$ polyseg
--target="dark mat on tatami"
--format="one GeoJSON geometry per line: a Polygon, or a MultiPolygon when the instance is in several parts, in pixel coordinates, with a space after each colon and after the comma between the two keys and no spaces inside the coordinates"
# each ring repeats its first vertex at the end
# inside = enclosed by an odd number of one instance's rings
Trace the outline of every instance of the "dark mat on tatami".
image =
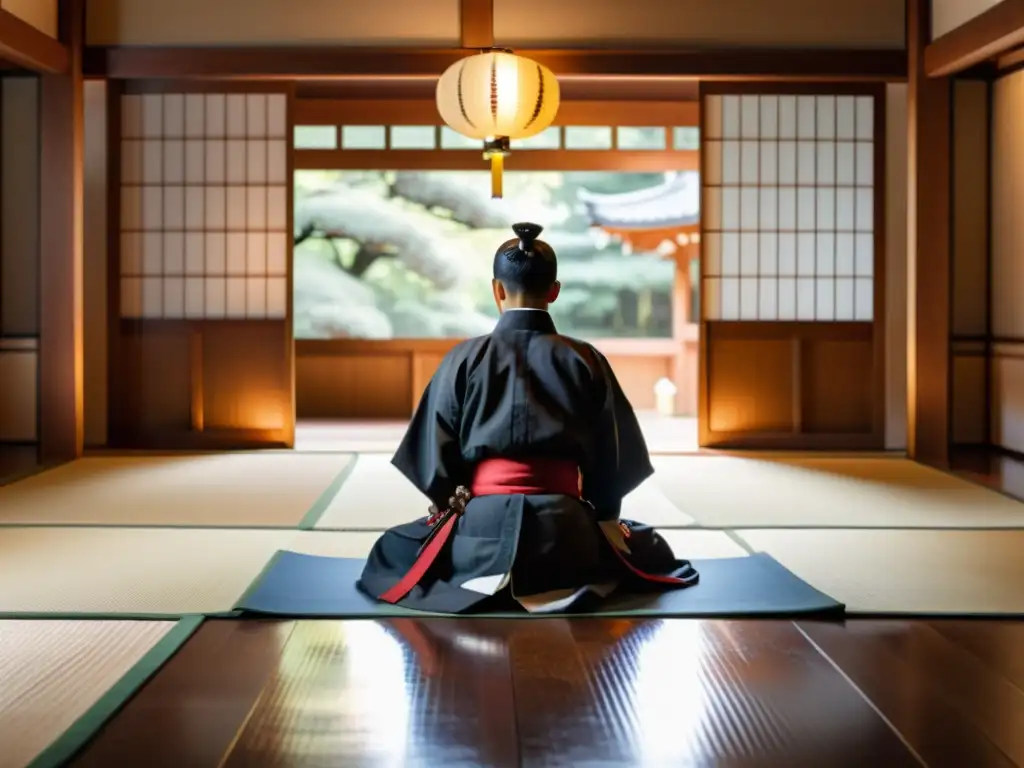
{"type": "MultiPolygon", "coordinates": [[[[805,616],[822,614],[841,615],[845,606],[800,579],[768,555],[760,553],[746,557],[696,560],[692,563],[700,574],[700,584],[686,589],[656,593],[612,595],[591,612],[572,611],[574,616],[586,615],[610,617],[696,617],[805,616]]],[[[289,617],[362,618],[423,615],[419,612],[376,602],[357,590],[356,583],[365,562],[361,559],[339,558],[307,555],[289,551],[280,551],[235,608],[245,613],[289,617]]],[[[554,614],[528,614],[524,612],[486,614],[520,618],[550,616],[554,614]]]]}

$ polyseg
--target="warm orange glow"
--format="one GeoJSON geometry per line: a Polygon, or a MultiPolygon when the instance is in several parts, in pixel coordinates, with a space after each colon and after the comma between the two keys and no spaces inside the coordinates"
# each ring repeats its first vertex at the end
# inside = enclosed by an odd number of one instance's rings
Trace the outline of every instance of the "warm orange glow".
{"type": "Polygon", "coordinates": [[[551,125],[558,111],[560,96],[558,81],[550,70],[529,59],[502,51],[487,51],[456,62],[439,77],[436,90],[436,103],[441,117],[448,126],[464,136],[482,140],[501,137],[513,139],[530,137],[541,132],[551,125]]]}
{"type": "Polygon", "coordinates": [[[734,400],[723,402],[715,402],[710,409],[709,420],[710,428],[717,432],[726,432],[741,431],[746,428],[748,419],[744,418],[745,408],[738,402],[734,400]]]}
{"type": "Polygon", "coordinates": [[[282,429],[287,423],[285,406],[281,401],[279,392],[255,390],[251,390],[238,393],[232,413],[231,424],[206,424],[207,428],[230,428],[264,430],[273,430],[282,429]]]}

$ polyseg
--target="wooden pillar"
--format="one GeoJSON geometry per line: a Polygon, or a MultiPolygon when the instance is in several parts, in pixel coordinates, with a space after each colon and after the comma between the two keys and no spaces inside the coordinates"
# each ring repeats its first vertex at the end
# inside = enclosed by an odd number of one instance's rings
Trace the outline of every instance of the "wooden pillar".
{"type": "Polygon", "coordinates": [[[927,78],[924,68],[924,51],[931,38],[930,0],[908,0],[908,225],[908,449],[911,457],[931,464],[942,465],[947,462],[950,438],[950,345],[951,165],[951,83],[949,78],[927,78]]]}
{"type": "Polygon", "coordinates": [[[684,416],[696,416],[696,387],[699,373],[695,370],[696,358],[691,351],[692,344],[689,339],[692,292],[690,267],[692,262],[699,255],[699,246],[689,242],[674,253],[676,264],[673,290],[672,325],[676,351],[673,363],[673,381],[677,388],[676,401],[676,414],[684,416]]]}
{"type": "Polygon", "coordinates": [[[83,169],[84,105],[82,67],[84,23],[84,0],[59,0],[60,39],[69,48],[71,63],[67,73],[40,75],[40,192],[41,196],[40,237],[40,452],[43,462],[70,460],[82,455],[84,434],[83,240],[83,169]]]}

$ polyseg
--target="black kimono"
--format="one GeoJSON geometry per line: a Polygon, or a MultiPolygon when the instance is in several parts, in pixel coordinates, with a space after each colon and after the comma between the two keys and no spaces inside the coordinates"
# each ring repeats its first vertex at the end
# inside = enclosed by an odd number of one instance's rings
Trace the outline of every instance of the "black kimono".
{"type": "Polygon", "coordinates": [[[461,342],[445,357],[427,388],[392,463],[441,510],[452,507],[452,513],[424,518],[388,529],[374,545],[360,580],[360,588],[372,596],[413,609],[450,613],[469,612],[510,596],[529,611],[564,611],[583,598],[603,598],[616,589],[680,588],[697,583],[698,575],[686,560],[677,560],[664,540],[646,525],[618,519],[623,498],[654,473],[639,424],[606,359],[589,344],[558,335],[548,312],[527,309],[505,311],[492,334],[461,342]],[[459,487],[473,489],[481,466],[496,459],[520,460],[539,468],[570,463],[573,487],[537,487],[535,492],[476,492],[462,510],[449,504],[459,487]]]}

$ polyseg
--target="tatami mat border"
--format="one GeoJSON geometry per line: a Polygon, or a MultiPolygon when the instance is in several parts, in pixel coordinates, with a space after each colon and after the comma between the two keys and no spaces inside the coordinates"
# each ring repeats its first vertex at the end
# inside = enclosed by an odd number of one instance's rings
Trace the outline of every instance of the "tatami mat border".
{"type": "Polygon", "coordinates": [[[204,620],[203,616],[190,616],[182,618],[111,688],[102,696],[69,728],[35,758],[28,768],[57,768],[64,765],[92,739],[104,725],[112,719],[145,684],[176,654],[196,631],[204,620]]]}

